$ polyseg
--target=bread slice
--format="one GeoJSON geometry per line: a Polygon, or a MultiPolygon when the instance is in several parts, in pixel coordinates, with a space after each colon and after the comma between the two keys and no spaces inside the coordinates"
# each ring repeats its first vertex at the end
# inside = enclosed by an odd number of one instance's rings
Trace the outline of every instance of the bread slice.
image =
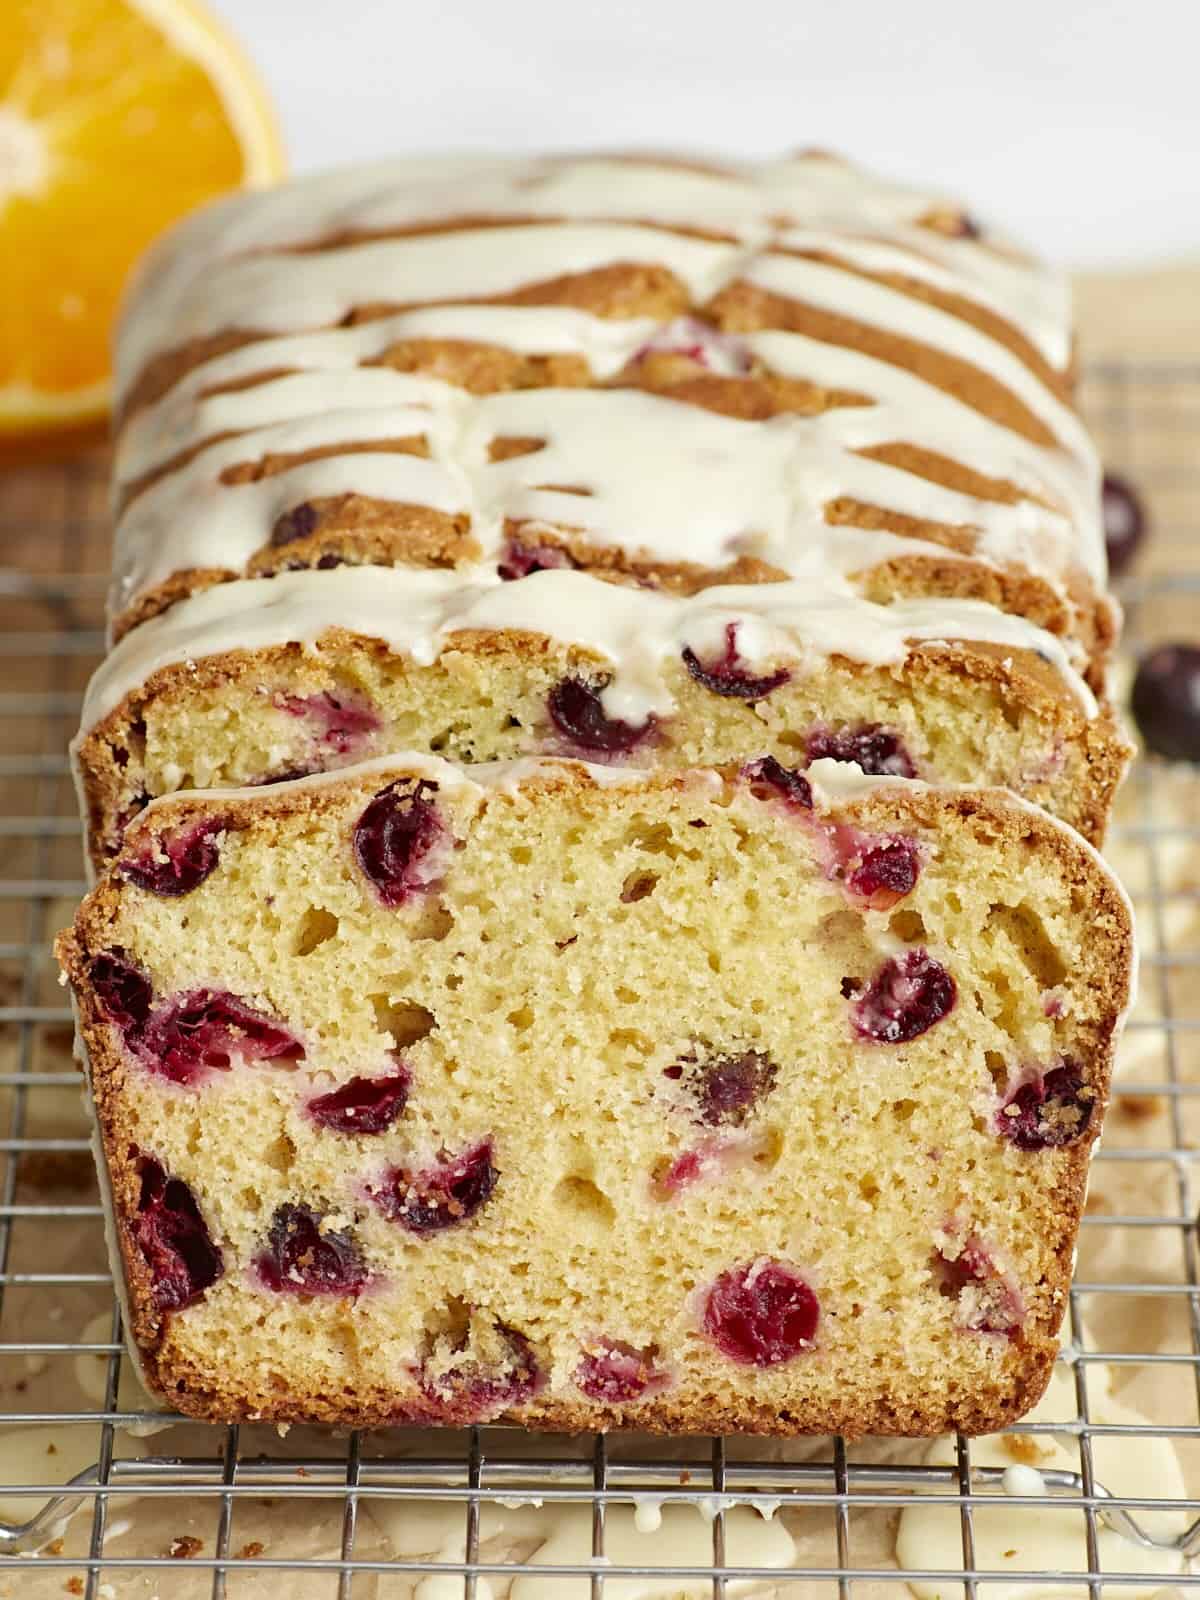
{"type": "Polygon", "coordinates": [[[101,666],[89,690],[76,756],[93,862],[99,869],[119,847],[123,827],[144,803],[177,789],[272,782],[398,749],[416,749],[467,762],[550,752],[666,769],[772,756],[790,765],[833,754],[892,776],[1005,784],[1055,812],[1098,843],[1129,751],[1108,707],[1098,707],[1053,636],[983,604],[929,600],[876,607],[830,581],[714,588],[687,598],[606,583],[582,571],[543,571],[510,583],[469,582],[450,573],[346,568],[229,584],[192,597],[128,635],[101,666]]]}
{"type": "Polygon", "coordinates": [[[549,760],[469,768],[406,754],[267,789],[181,794],[146,809],[56,950],[74,989],[114,1211],[131,1335],[150,1387],[196,1418],[374,1425],[501,1420],[537,1428],[914,1435],[995,1430],[1039,1398],[1057,1349],[1091,1147],[1100,1130],[1115,1036],[1130,995],[1131,910],[1115,879],[1076,833],[1005,792],[866,778],[827,760],[801,774],[767,758],[739,768],[652,774],[549,760]]]}

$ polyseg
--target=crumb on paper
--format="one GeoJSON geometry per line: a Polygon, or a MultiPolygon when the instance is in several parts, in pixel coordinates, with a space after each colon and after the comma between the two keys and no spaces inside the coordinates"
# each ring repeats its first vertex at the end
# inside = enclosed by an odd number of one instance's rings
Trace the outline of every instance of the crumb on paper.
{"type": "Polygon", "coordinates": [[[265,1546],[261,1541],[251,1541],[242,1547],[238,1554],[238,1559],[248,1560],[258,1558],[263,1554],[265,1546]]]}
{"type": "Polygon", "coordinates": [[[1002,1436],[1002,1446],[1015,1460],[1023,1464],[1034,1466],[1050,1457],[1053,1453],[1053,1447],[1046,1444],[1037,1436],[1020,1434],[1002,1436]]]}
{"type": "Polygon", "coordinates": [[[64,1585],[64,1591],[70,1594],[78,1596],[84,1594],[84,1584],[82,1579],[77,1576],[72,1576],[67,1579],[64,1585]]]}
{"type": "Polygon", "coordinates": [[[203,1541],[192,1535],[178,1536],[172,1540],[168,1553],[172,1559],[190,1559],[196,1556],[203,1547],[203,1541]]]}
{"type": "Polygon", "coordinates": [[[1132,1122],[1141,1122],[1149,1120],[1159,1113],[1164,1107],[1164,1100],[1160,1095],[1123,1095],[1115,1096],[1113,1108],[1120,1117],[1132,1122]]]}

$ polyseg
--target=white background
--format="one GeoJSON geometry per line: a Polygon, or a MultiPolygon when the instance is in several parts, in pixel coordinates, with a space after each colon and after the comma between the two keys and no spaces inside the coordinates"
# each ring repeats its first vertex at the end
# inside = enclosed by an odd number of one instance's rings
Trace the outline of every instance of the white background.
{"type": "Polygon", "coordinates": [[[897,175],[958,190],[978,209],[1072,266],[1129,263],[1200,254],[1200,0],[640,0],[214,0],[260,67],[278,106],[294,170],[417,148],[608,147],[653,143],[765,155],[808,144],[832,147],[897,175]]]}

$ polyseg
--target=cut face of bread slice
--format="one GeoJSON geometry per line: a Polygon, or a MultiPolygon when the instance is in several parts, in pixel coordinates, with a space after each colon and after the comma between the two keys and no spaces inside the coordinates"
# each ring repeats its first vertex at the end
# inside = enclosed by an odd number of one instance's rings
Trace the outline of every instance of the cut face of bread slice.
{"type": "Polygon", "coordinates": [[[1070,320],[1065,284],[938,196],[887,183],[825,156],[697,170],[662,158],[444,160],[433,182],[423,161],[304,180],[190,223],[152,255],[122,325],[119,355],[123,405],[114,485],[118,515],[112,621],[117,636],[200,588],[249,576],[338,563],[503,569],[533,546],[574,564],[688,594],[714,584],[788,580],[822,565],[853,578],[867,599],[957,595],[996,604],[1062,636],[1097,689],[1118,616],[1105,596],[1097,459],[1071,404],[1070,320]]]}
{"type": "Polygon", "coordinates": [[[1099,709],[1052,636],[983,604],[930,600],[875,607],[830,580],[710,589],[690,599],[607,583],[581,571],[541,571],[508,583],[475,583],[447,573],[351,568],[228,585],[193,597],[125,637],[92,680],[76,754],[95,865],[103,866],[141,805],[179,788],[269,783],[406,747],[469,762],[548,752],[667,769],[772,755],[789,766],[832,755],[885,775],[1007,784],[1099,840],[1128,751],[1108,709],[1099,709]]]}
{"type": "Polygon", "coordinates": [[[1072,831],[1005,793],[859,778],[824,760],[802,773],[767,758],[739,768],[656,775],[551,761],[470,768],[404,755],[269,789],[184,794],[148,808],[57,949],[75,991],[111,1189],[132,1334],[150,1385],[190,1415],[363,1425],[503,1419],[539,1428],[922,1434],[991,1430],[1014,1420],[1039,1397],[1055,1357],[1091,1144],[1100,1130],[1115,1034],[1130,995],[1131,925],[1127,900],[1093,851],[1072,831]]]}

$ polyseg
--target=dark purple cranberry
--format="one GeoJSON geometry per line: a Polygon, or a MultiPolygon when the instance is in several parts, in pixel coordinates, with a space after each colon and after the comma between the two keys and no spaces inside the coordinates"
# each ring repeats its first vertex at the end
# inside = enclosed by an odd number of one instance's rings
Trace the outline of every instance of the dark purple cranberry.
{"type": "Polygon", "coordinates": [[[498,1323],[505,1347],[505,1356],[497,1366],[487,1367],[474,1360],[433,1375],[423,1365],[420,1380],[422,1391],[434,1406],[433,1422],[464,1426],[488,1421],[508,1408],[530,1399],[545,1382],[529,1340],[515,1329],[498,1323]]]}
{"type": "Polygon", "coordinates": [[[1167,644],[1157,648],[1141,659],[1133,684],[1132,707],[1139,731],[1148,749],[1169,759],[1200,763],[1200,646],[1188,644],[1167,644]]]}
{"type": "Polygon", "coordinates": [[[738,664],[740,658],[737,648],[737,623],[728,623],[725,629],[725,645],[723,654],[715,661],[703,666],[689,646],[682,650],[682,658],[691,676],[704,687],[719,696],[755,701],[760,700],[789,681],[791,674],[785,667],[765,676],[754,676],[742,671],[738,664]]]}
{"type": "Polygon", "coordinates": [[[278,1022],[229,992],[201,989],[185,993],[163,1003],[151,1013],[136,1040],[137,1052],[150,1070],[178,1084],[192,1084],[212,1070],[229,1070],[236,1055],[248,1061],[303,1059],[305,1051],[298,1039],[278,1022]]]}
{"type": "Polygon", "coordinates": [[[1009,1094],[995,1119],[995,1129],[1021,1151],[1034,1151],[1060,1147],[1076,1142],[1088,1129],[1095,1107],[1095,1094],[1073,1062],[1066,1061],[1047,1073],[1030,1077],[1009,1094]]]}
{"type": "Polygon", "coordinates": [[[730,1269],[719,1276],[709,1291],[703,1317],[704,1332],[728,1358],[739,1363],[764,1368],[784,1362],[813,1347],[819,1319],[819,1303],[811,1287],[793,1267],[779,1261],[762,1259],[730,1269]]]}
{"type": "Polygon", "coordinates": [[[355,1077],[336,1089],[308,1101],[306,1109],[313,1120],[326,1129],[343,1134],[377,1134],[389,1127],[404,1111],[411,1083],[410,1073],[404,1068],[391,1075],[379,1078],[355,1077]]]}
{"type": "Polygon", "coordinates": [[[917,771],[899,735],[878,725],[871,724],[853,728],[838,728],[819,727],[811,730],[806,741],[806,759],[808,764],[826,758],[859,765],[865,774],[896,777],[908,779],[916,777],[917,771]]]}
{"type": "Polygon", "coordinates": [[[549,715],[557,730],[584,752],[605,755],[621,754],[632,750],[652,732],[657,720],[652,715],[641,726],[608,717],[603,708],[600,688],[592,687],[578,678],[565,678],[551,690],[548,699],[549,715]]]}
{"type": "Polygon", "coordinates": [[[506,581],[513,581],[543,570],[562,569],[576,569],[579,565],[566,550],[554,545],[530,545],[511,537],[506,543],[497,569],[499,577],[506,581]]]}
{"type": "Polygon", "coordinates": [[[376,709],[364,698],[348,694],[336,696],[326,691],[306,696],[282,694],[276,696],[275,703],[282,710],[295,717],[309,719],[317,725],[319,741],[340,755],[348,753],[381,727],[381,719],[376,709]]]}
{"type": "Polygon", "coordinates": [[[199,1298],[223,1273],[223,1254],[212,1238],[192,1192],[182,1180],[168,1176],[157,1159],[143,1155],[139,1161],[141,1184],[134,1236],[151,1276],[153,1301],[160,1311],[178,1311],[199,1298]]]}
{"type": "Polygon", "coordinates": [[[315,507],[309,502],[303,502],[277,518],[270,539],[270,545],[276,548],[284,546],[309,536],[316,530],[319,522],[319,515],[315,507]]]}
{"type": "Polygon", "coordinates": [[[262,1282],[272,1291],[310,1295],[357,1296],[369,1276],[359,1247],[350,1232],[321,1229],[322,1215],[306,1205],[284,1204],[275,1209],[264,1249],[256,1256],[254,1266],[262,1282]]]}
{"type": "Polygon", "coordinates": [[[933,1255],[933,1268],[940,1295],[960,1302],[962,1306],[962,1327],[972,1332],[1013,1336],[1023,1320],[1025,1309],[1019,1290],[997,1266],[987,1246],[975,1236],[970,1236],[953,1259],[940,1250],[933,1255]]]}
{"type": "Polygon", "coordinates": [[[1119,576],[1127,570],[1143,541],[1146,530],[1146,518],[1141,500],[1126,480],[1114,474],[1106,473],[1103,478],[1102,493],[1102,511],[1104,535],[1110,575],[1119,576]]]}
{"type": "Polygon", "coordinates": [[[331,553],[326,553],[319,558],[315,565],[317,570],[333,570],[346,564],[344,557],[331,553]]]}
{"type": "Polygon", "coordinates": [[[493,1162],[493,1143],[489,1137],[456,1156],[415,1174],[399,1168],[390,1169],[381,1188],[374,1191],[373,1197],[385,1215],[418,1235],[438,1232],[468,1220],[489,1200],[497,1184],[499,1172],[493,1162]]]}
{"type": "Polygon", "coordinates": [[[812,793],[809,781],[800,771],[783,767],[774,757],[766,756],[752,762],[742,768],[741,775],[757,799],[781,799],[791,808],[812,809],[812,793]]]}
{"type": "Polygon", "coordinates": [[[355,825],[353,837],[354,854],[358,865],[377,890],[384,905],[394,908],[437,881],[429,856],[445,841],[448,833],[430,797],[438,792],[436,783],[402,777],[375,795],[355,825]]]}
{"type": "Polygon", "coordinates": [[[177,897],[190,893],[202,883],[217,867],[220,855],[218,840],[229,828],[227,818],[207,818],[154,837],[145,843],[131,859],[119,862],[117,869],[120,875],[141,889],[166,897],[177,897]]]}
{"type": "Polygon", "coordinates": [[[864,852],[859,865],[847,875],[846,885],[849,892],[872,909],[889,910],[915,888],[920,872],[919,858],[914,846],[902,839],[890,839],[864,852]]]}
{"type": "Polygon", "coordinates": [[[129,962],[123,949],[115,948],[100,953],[91,960],[88,971],[89,982],[106,1018],[128,1035],[135,1035],[145,1023],[150,1013],[152,994],[150,981],[143,972],[129,962]]]}
{"type": "Polygon", "coordinates": [[[949,972],[923,949],[914,949],[899,957],[889,959],[880,967],[854,1008],[854,1027],[860,1035],[880,1042],[892,1044],[910,1041],[926,1031],[950,1013],[956,1001],[956,986],[949,972]]]}
{"type": "Polygon", "coordinates": [[[683,1078],[685,1091],[695,1100],[698,1122],[711,1126],[727,1125],[741,1126],[758,1105],[774,1088],[778,1069],[767,1054],[757,1051],[746,1051],[736,1055],[713,1057],[701,1060],[687,1058],[664,1071],[664,1077],[683,1078]]]}
{"type": "Polygon", "coordinates": [[[601,1403],[616,1404],[631,1402],[664,1388],[668,1381],[666,1374],[655,1367],[653,1350],[640,1350],[627,1342],[605,1338],[596,1340],[590,1349],[586,1349],[573,1374],[575,1385],[590,1398],[601,1403]]]}

